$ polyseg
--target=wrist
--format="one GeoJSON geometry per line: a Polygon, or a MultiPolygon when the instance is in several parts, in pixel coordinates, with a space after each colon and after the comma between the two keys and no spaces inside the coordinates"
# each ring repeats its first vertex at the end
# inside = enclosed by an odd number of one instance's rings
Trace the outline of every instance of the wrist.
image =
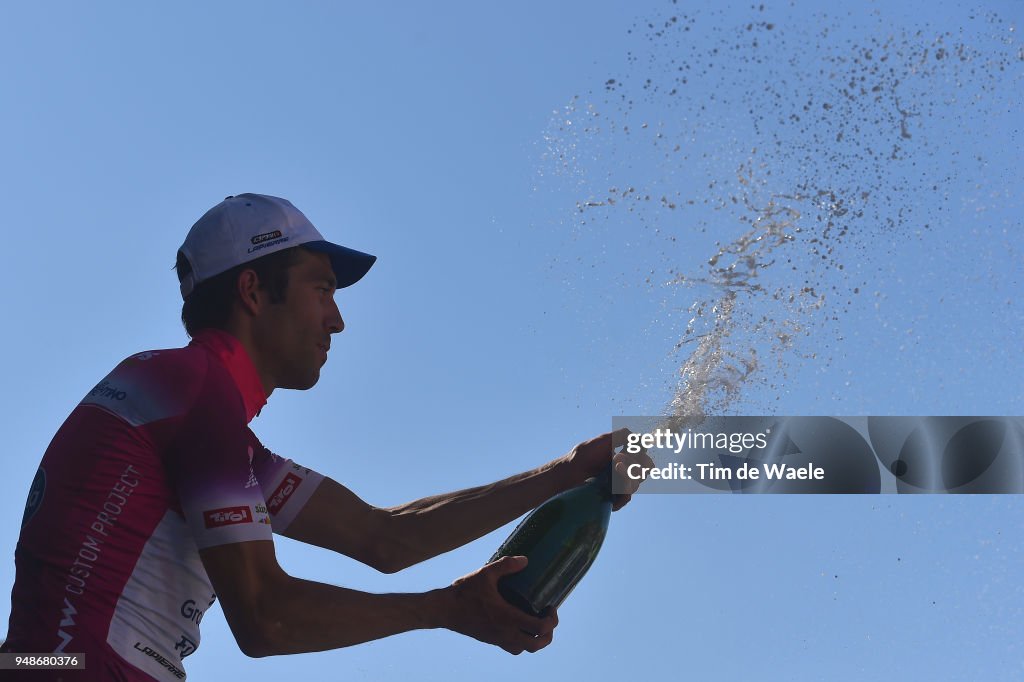
{"type": "Polygon", "coordinates": [[[422,629],[446,629],[453,630],[453,624],[455,619],[456,603],[453,585],[448,587],[432,590],[422,594],[424,605],[422,610],[423,616],[422,629]]]}
{"type": "Polygon", "coordinates": [[[583,483],[587,477],[579,468],[572,458],[570,453],[559,458],[551,462],[551,476],[554,483],[554,488],[552,495],[557,494],[577,486],[583,483]]]}

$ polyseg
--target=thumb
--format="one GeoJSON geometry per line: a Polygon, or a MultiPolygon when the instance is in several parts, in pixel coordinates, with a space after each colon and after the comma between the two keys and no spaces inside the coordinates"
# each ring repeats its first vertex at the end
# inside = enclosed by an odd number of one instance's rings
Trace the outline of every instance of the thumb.
{"type": "Polygon", "coordinates": [[[524,569],[528,563],[528,557],[519,555],[517,556],[504,556],[491,565],[493,574],[501,576],[518,572],[524,569]]]}

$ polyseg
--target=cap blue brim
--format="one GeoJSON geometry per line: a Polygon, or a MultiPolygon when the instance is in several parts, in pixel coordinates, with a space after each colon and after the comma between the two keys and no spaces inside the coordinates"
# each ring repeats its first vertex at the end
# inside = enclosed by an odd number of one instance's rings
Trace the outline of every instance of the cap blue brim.
{"type": "Polygon", "coordinates": [[[331,261],[337,283],[337,288],[344,288],[356,283],[367,273],[376,260],[376,256],[325,241],[313,241],[302,244],[302,246],[314,251],[327,254],[331,261]]]}

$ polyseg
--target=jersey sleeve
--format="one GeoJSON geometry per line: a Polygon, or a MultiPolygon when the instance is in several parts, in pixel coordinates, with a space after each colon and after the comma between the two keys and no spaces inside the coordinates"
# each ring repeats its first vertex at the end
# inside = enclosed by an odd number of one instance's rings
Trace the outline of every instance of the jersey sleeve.
{"type": "Polygon", "coordinates": [[[238,542],[272,539],[271,521],[264,497],[253,468],[255,450],[250,441],[243,402],[228,372],[214,363],[207,363],[206,372],[194,403],[185,415],[174,445],[168,453],[165,465],[171,484],[177,494],[183,514],[199,549],[238,542]]]}
{"type": "Polygon", "coordinates": [[[249,441],[254,452],[253,463],[254,475],[259,482],[270,518],[273,531],[280,534],[284,532],[310,499],[324,477],[319,473],[274,453],[264,446],[249,429],[249,441]]]}

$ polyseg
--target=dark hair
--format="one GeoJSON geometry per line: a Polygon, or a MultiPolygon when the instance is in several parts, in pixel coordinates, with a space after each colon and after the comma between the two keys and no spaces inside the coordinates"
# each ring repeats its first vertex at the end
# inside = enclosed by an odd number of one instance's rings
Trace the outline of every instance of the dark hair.
{"type": "MultiPolygon", "coordinates": [[[[192,337],[203,328],[215,328],[222,329],[226,326],[237,296],[236,289],[238,278],[242,271],[250,269],[256,273],[260,288],[268,291],[271,303],[284,303],[288,282],[288,270],[296,261],[300,247],[294,247],[270,254],[232,268],[198,284],[183,302],[181,318],[187,334],[192,337]]],[[[178,251],[175,268],[179,282],[192,271],[192,267],[183,253],[178,251]]]]}

